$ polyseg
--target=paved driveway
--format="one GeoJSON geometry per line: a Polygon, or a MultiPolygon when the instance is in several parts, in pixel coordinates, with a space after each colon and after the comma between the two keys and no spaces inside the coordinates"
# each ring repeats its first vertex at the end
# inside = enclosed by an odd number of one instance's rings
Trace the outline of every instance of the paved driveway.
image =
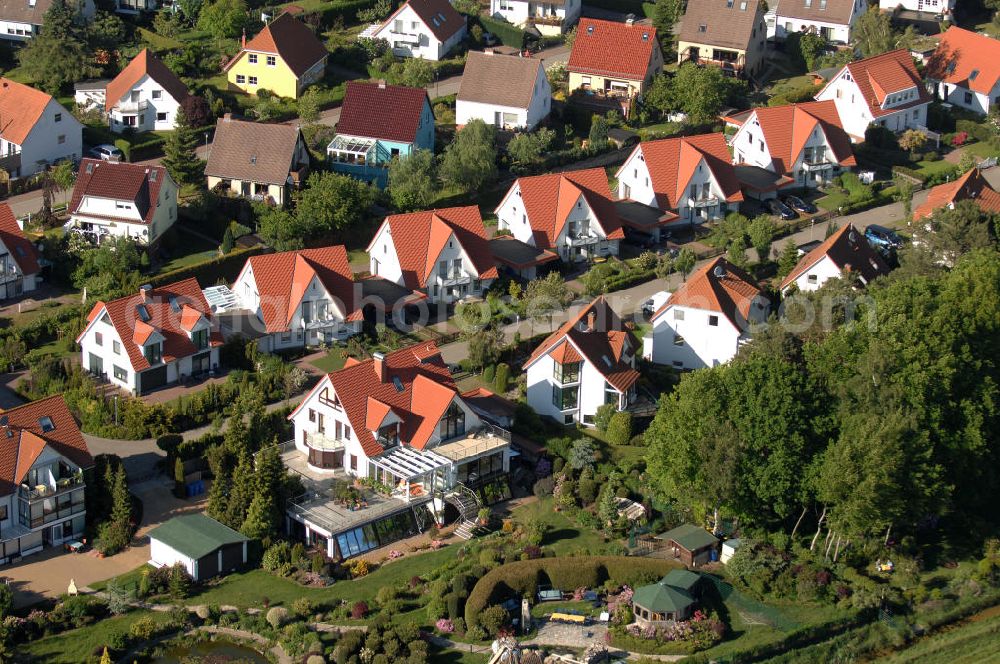
{"type": "Polygon", "coordinates": [[[177,499],[172,492],[172,481],[162,477],[130,487],[132,491],[144,504],[143,520],[131,547],[125,551],[107,558],[99,558],[93,550],[78,554],[65,553],[60,549],[49,549],[24,559],[21,563],[0,568],[0,575],[8,579],[15,592],[15,606],[22,607],[66,593],[70,580],[74,580],[78,588],[125,573],[149,561],[149,531],[164,521],[176,515],[203,509],[206,495],[190,500],[177,499]]]}

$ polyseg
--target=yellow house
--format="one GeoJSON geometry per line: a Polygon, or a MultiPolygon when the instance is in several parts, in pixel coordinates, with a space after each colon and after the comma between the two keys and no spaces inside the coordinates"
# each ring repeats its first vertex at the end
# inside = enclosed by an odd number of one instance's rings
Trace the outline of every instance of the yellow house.
{"type": "Polygon", "coordinates": [[[623,23],[585,18],[580,20],[576,37],[567,67],[569,77],[568,90],[575,102],[594,104],[620,104],[627,116],[632,100],[640,97],[656,75],[662,71],[664,62],[654,27],[629,20],[623,23]]]}
{"type": "Polygon", "coordinates": [[[310,85],[324,76],[328,53],[322,43],[308,27],[286,12],[267,25],[248,43],[244,37],[241,50],[225,68],[230,89],[237,89],[253,95],[264,88],[281,97],[297,98],[310,85]]]}
{"type": "Polygon", "coordinates": [[[678,62],[683,63],[687,61],[719,67],[728,74],[750,78],[758,76],[763,68],[766,45],[765,5],[761,0],[699,0],[699,2],[689,2],[681,23],[678,39],[678,62]]]}

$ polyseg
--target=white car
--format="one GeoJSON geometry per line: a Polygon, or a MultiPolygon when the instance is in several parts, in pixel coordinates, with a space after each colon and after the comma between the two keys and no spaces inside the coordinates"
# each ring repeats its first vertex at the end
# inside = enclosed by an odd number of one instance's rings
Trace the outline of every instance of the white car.
{"type": "Polygon", "coordinates": [[[107,144],[101,144],[92,148],[88,153],[91,157],[108,161],[121,161],[124,157],[122,151],[113,145],[107,144]]]}

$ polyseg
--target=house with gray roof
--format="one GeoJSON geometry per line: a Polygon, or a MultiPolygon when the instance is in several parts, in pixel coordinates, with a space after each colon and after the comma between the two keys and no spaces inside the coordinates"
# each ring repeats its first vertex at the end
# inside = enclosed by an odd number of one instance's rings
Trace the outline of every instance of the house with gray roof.
{"type": "Polygon", "coordinates": [[[694,566],[711,561],[711,553],[717,545],[719,540],[713,535],[703,528],[692,524],[686,523],[659,535],[655,538],[663,543],[674,558],[678,559],[686,565],[694,566]]]}
{"type": "Polygon", "coordinates": [[[486,124],[507,130],[531,130],[550,114],[552,92],[541,59],[499,54],[490,49],[484,52],[469,51],[456,104],[456,125],[460,128],[474,119],[482,119],[486,124]]]}
{"type": "MultiPolygon", "coordinates": [[[[44,16],[52,6],[52,0],[0,0],[0,39],[18,42],[22,42],[38,34],[42,28],[44,16]]],[[[89,20],[95,15],[96,8],[94,0],[67,0],[67,4],[71,9],[77,8],[82,19],[89,20]]]]}
{"type": "Polygon", "coordinates": [[[300,188],[308,175],[310,163],[308,150],[299,128],[293,125],[260,123],[234,119],[228,113],[218,122],[205,171],[208,188],[222,194],[247,198],[257,201],[268,201],[280,206],[289,201],[292,190],[300,188]]]}

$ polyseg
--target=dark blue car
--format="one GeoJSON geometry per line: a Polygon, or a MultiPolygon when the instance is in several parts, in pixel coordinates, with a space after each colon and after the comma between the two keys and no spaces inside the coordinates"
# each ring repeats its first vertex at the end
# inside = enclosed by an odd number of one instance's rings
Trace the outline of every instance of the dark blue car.
{"type": "Polygon", "coordinates": [[[879,225],[872,224],[866,227],[865,232],[865,236],[871,246],[884,252],[894,251],[900,248],[903,244],[902,238],[892,230],[879,225]]]}

